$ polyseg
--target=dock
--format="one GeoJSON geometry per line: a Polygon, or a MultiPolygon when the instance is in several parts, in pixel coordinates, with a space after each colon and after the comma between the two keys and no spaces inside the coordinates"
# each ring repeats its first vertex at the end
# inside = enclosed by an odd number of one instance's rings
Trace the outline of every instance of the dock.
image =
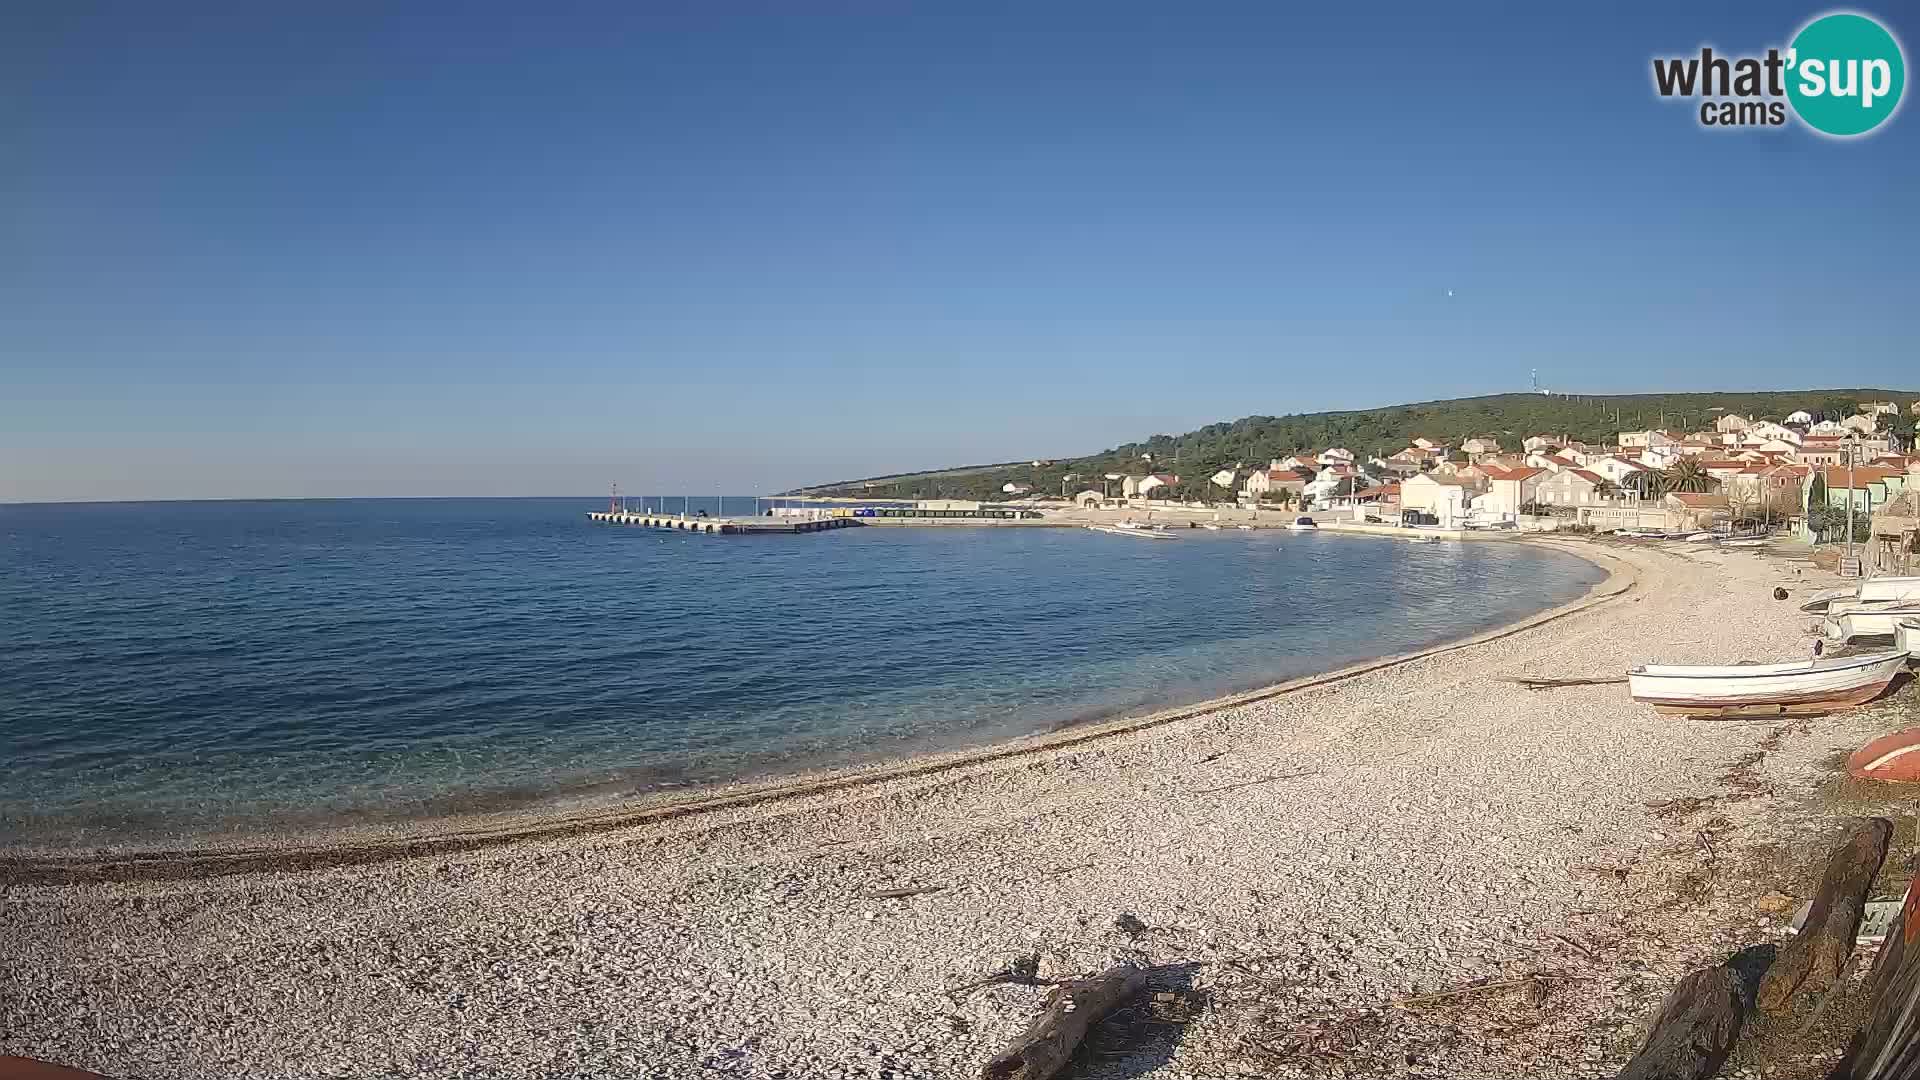
{"type": "Polygon", "coordinates": [[[612,510],[587,512],[588,520],[609,525],[692,532],[714,535],[777,534],[782,535],[808,533],[860,526],[863,521],[852,517],[706,517],[612,510]]]}

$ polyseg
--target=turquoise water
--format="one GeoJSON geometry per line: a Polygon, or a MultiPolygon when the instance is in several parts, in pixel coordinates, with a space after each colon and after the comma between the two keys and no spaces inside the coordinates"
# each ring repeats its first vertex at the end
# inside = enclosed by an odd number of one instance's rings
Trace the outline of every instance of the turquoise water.
{"type": "Polygon", "coordinates": [[[1463,636],[1577,596],[1604,576],[1586,561],[1517,544],[1419,544],[1353,536],[1193,530],[1161,543],[1071,529],[850,529],[806,536],[708,537],[591,525],[583,516],[605,498],[0,506],[0,843],[90,844],[622,795],[921,750],[985,743],[1096,717],[1190,701],[1463,636]]]}

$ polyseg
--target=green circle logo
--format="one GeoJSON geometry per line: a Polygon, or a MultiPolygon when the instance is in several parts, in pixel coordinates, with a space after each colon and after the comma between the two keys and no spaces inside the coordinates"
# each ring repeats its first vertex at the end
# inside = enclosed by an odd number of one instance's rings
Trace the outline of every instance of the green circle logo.
{"type": "Polygon", "coordinates": [[[1857,14],[1836,12],[1811,21],[1793,40],[1788,56],[1788,96],[1798,117],[1817,131],[1834,136],[1857,136],[1871,131],[1895,113],[1904,88],[1904,57],[1899,45],[1890,32],[1873,19],[1857,14]]]}

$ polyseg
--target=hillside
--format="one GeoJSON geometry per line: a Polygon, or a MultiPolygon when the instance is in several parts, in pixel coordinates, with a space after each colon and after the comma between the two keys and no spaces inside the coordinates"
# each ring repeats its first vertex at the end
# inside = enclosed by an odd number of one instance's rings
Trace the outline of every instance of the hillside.
{"type": "Polygon", "coordinates": [[[1906,410],[1920,395],[1916,390],[1822,389],[1791,391],[1625,395],[1508,394],[1397,405],[1377,409],[1250,417],[1210,425],[1181,435],[1158,435],[1096,454],[1034,466],[1030,462],[959,467],[947,470],[850,480],[799,489],[801,494],[904,498],[994,499],[1006,482],[1030,484],[1041,493],[1096,487],[1104,473],[1176,472],[1195,492],[1215,470],[1239,464],[1259,464],[1296,452],[1343,445],[1362,457],[1395,452],[1419,436],[1452,444],[1474,435],[1494,435],[1516,448],[1518,439],[1537,433],[1564,433],[1585,442],[1611,442],[1619,431],[1665,425],[1680,430],[1707,426],[1725,410],[1776,421],[1797,410],[1837,416],[1852,413],[1860,401],[1894,401],[1902,406],[1901,430],[1910,431],[1914,416],[1906,410]]]}

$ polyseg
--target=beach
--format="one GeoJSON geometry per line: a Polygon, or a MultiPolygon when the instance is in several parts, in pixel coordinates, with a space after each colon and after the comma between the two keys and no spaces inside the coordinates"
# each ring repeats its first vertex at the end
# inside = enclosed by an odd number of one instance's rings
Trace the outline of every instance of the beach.
{"type": "Polygon", "coordinates": [[[1321,1076],[1335,1059],[1356,1076],[1610,1075],[1679,973],[1757,926],[1752,900],[1767,884],[1740,871],[1821,829],[1816,797],[1831,750],[1888,728],[1887,710],[1911,710],[1912,690],[1859,712],[1789,724],[1681,721],[1633,704],[1617,683],[1530,692],[1509,676],[1618,676],[1633,664],[1793,659],[1807,655],[1806,617],[1769,594],[1779,584],[1798,595],[1828,581],[1804,564],[1745,552],[1539,540],[1593,559],[1613,575],[1585,599],[1471,641],[1151,718],[1119,720],[1001,747],[708,798],[701,805],[582,817],[563,830],[483,822],[457,842],[396,846],[391,835],[364,838],[377,857],[302,859],[299,840],[177,873],[122,869],[105,882],[11,870],[0,893],[7,933],[0,979],[0,1049],[126,1077],[967,1077],[1032,1020],[1047,989],[991,977],[1037,960],[1037,983],[1133,963],[1152,967],[1155,991],[1095,1043],[1078,1076],[1321,1076]],[[1686,821],[1658,808],[1681,796],[1724,793],[1731,765],[1766,787],[1686,821]],[[1453,1009],[1442,994],[1475,983],[1520,986],[1519,1000],[1453,1009]],[[1703,865],[1710,886],[1685,900],[1703,865]]]}

